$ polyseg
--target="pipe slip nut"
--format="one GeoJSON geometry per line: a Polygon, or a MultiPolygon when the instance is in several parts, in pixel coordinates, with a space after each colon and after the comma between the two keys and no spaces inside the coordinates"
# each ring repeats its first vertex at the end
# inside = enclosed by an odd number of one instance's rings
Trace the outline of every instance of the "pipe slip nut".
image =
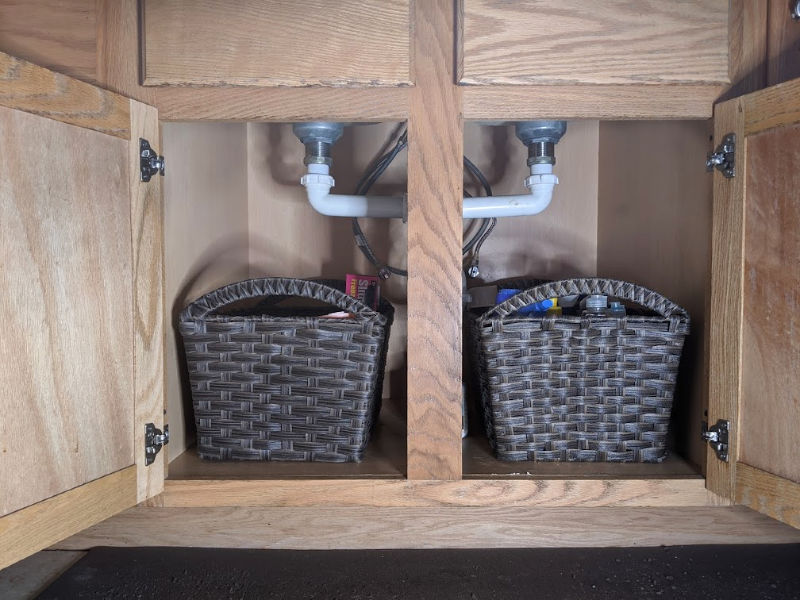
{"type": "Polygon", "coordinates": [[[524,182],[525,186],[529,189],[536,185],[555,185],[559,183],[558,177],[553,174],[534,174],[525,178],[524,182]]]}
{"type": "Polygon", "coordinates": [[[311,184],[319,184],[324,185],[330,188],[335,187],[335,181],[333,177],[329,175],[319,174],[306,174],[301,177],[300,183],[304,186],[311,184]]]}

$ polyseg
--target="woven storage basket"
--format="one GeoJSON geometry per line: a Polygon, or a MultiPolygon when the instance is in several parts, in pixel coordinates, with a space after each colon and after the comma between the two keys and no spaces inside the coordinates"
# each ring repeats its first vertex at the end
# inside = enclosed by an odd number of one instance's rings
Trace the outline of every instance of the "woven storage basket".
{"type": "Polygon", "coordinates": [[[200,458],[213,459],[353,462],[361,459],[380,408],[385,361],[394,308],[383,299],[377,312],[343,292],[344,282],[318,282],[281,278],[261,278],[232,284],[211,292],[188,306],[180,315],[179,324],[188,363],[200,458]],[[347,318],[322,318],[331,308],[280,309],[274,300],[292,296],[320,301],[352,314],[347,318]],[[243,300],[264,299],[249,309],[236,308],[243,300]]]}
{"type": "Polygon", "coordinates": [[[492,446],[500,460],[639,462],[660,462],[666,456],[666,440],[675,384],[684,338],[690,329],[687,312],[656,292],[627,282],[603,279],[573,279],[541,284],[524,291],[470,320],[473,355],[479,373],[484,422],[492,446]],[[512,314],[524,306],[549,298],[576,295],[600,294],[634,302],[658,315],[652,316],[631,314],[623,318],[572,316],[519,316],[512,314]]]}

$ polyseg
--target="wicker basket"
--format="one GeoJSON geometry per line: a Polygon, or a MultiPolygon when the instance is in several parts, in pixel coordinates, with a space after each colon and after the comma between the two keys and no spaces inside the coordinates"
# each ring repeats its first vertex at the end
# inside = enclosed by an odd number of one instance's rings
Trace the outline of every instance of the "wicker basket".
{"type": "Polygon", "coordinates": [[[492,446],[500,460],[636,462],[660,462],[666,456],[666,440],[677,373],[684,339],[689,331],[689,317],[683,309],[657,293],[630,283],[604,279],[573,279],[542,284],[526,290],[470,320],[473,355],[479,373],[484,422],[492,446]],[[634,302],[648,310],[641,315],[630,314],[624,318],[572,316],[517,316],[512,313],[525,306],[549,298],[576,294],[600,294],[634,302]]]}
{"type": "Polygon", "coordinates": [[[343,292],[344,283],[318,282],[281,278],[263,278],[234,283],[209,293],[188,306],[179,317],[179,329],[183,339],[189,371],[200,457],[205,459],[272,460],[355,462],[360,461],[379,411],[389,333],[395,309],[383,299],[377,312],[343,292]],[[294,296],[319,301],[351,313],[351,318],[323,318],[332,308],[277,308],[275,300],[294,296]],[[240,308],[254,299],[264,299],[253,307],[240,308]]]}

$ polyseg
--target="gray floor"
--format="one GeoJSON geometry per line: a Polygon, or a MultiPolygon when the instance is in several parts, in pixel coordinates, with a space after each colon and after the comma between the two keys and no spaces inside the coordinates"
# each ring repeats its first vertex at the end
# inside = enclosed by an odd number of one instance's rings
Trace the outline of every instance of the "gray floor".
{"type": "Polygon", "coordinates": [[[595,599],[701,598],[705,600],[800,599],[800,545],[696,546],[648,548],[564,549],[321,551],[230,550],[173,548],[98,548],[89,552],[42,593],[41,599],[120,598],[222,599],[269,598],[339,599],[492,600],[531,598],[595,599]]]}
{"type": "Polygon", "coordinates": [[[86,552],[74,551],[44,551],[35,554],[7,568],[0,571],[0,600],[29,600],[35,598],[65,571],[86,554],[86,552]]]}

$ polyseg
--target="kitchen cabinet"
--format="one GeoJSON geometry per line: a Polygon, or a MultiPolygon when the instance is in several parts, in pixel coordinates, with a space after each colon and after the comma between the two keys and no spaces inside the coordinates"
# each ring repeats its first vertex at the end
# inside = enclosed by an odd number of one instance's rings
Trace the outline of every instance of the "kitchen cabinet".
{"type": "MultiPolygon", "coordinates": [[[[142,506],[121,516],[137,533],[99,534],[106,541],[265,545],[256,535],[280,508],[295,541],[287,547],[353,547],[341,544],[368,544],[344,521],[358,520],[365,532],[401,509],[442,527],[461,519],[455,531],[465,532],[464,514],[478,515],[497,524],[485,542],[513,523],[515,514],[545,509],[540,518],[554,523],[596,510],[684,507],[696,529],[700,520],[689,511],[731,503],[744,503],[797,526],[797,451],[787,439],[797,418],[791,368],[781,389],[770,388],[778,378],[759,379],[751,364],[772,368],[797,350],[796,328],[773,344],[776,315],[771,309],[758,317],[742,308],[773,296],[796,305],[797,273],[775,268],[774,252],[787,264],[795,256],[796,203],[791,201],[797,153],[790,134],[800,121],[796,81],[729,101],[717,108],[714,139],[704,149],[716,147],[729,132],[738,138],[737,178],[715,171],[713,213],[709,212],[711,183],[694,173],[664,219],[655,204],[661,183],[683,178],[662,166],[695,163],[700,171],[703,161],[704,126],[722,82],[697,85],[698,93],[682,95],[688,85],[457,85],[453,43],[456,33],[451,2],[415,2],[409,12],[413,31],[413,87],[307,88],[141,86],[130,57],[138,55],[135,3],[110,3],[98,18],[106,20],[95,87],[3,55],[0,105],[9,120],[28,120],[42,132],[21,142],[2,141],[42,164],[53,164],[75,203],[56,227],[29,211],[9,236],[4,222],[3,272],[14,295],[3,292],[2,313],[28,324],[43,317],[34,301],[54,286],[40,282],[19,292],[22,269],[16,257],[27,251],[37,269],[54,273],[73,288],[93,289],[92,298],[117,298],[118,306],[93,310],[103,334],[83,333],[103,341],[79,353],[53,345],[41,331],[38,339],[58,353],[39,371],[20,376],[2,397],[4,414],[20,410],[19,394],[30,400],[24,406],[41,406],[22,419],[36,420],[54,406],[63,407],[58,421],[43,421],[30,465],[50,464],[60,449],[87,435],[106,461],[60,487],[37,486],[38,495],[18,500],[0,519],[1,564],[8,564],[138,503],[142,506]],[[335,471],[336,465],[202,464],[179,444],[166,466],[170,445],[156,456],[156,463],[145,467],[145,423],[163,430],[165,401],[169,410],[179,399],[163,391],[164,369],[178,369],[163,347],[178,297],[163,297],[165,289],[190,289],[163,269],[184,246],[170,206],[182,203],[199,214],[220,194],[203,194],[202,179],[227,176],[229,219],[208,210],[205,225],[249,236],[247,221],[262,219],[246,197],[259,171],[227,168],[283,145],[281,124],[299,120],[408,122],[407,414],[384,421],[372,463],[335,471]],[[697,307],[695,323],[710,322],[706,340],[697,345],[688,402],[695,417],[707,407],[709,424],[730,421],[727,464],[697,442],[687,442],[688,453],[699,458],[655,465],[504,465],[461,444],[461,156],[475,125],[466,121],[542,118],[594,121],[573,128],[597,147],[597,160],[581,190],[597,189],[597,269],[657,281],[666,294],[690,294],[697,307]],[[42,372],[118,364],[107,384],[123,391],[83,397],[76,385],[37,395],[42,372]],[[140,136],[163,150],[157,123],[176,153],[167,156],[167,178],[178,178],[164,185],[158,175],[149,184],[138,180],[140,136]],[[72,246],[116,247],[117,262],[98,265],[97,256],[52,260],[52,231],[73,235],[72,246]],[[90,175],[62,157],[67,146],[95,138],[106,168],[90,175]],[[94,188],[117,189],[101,196],[110,219],[100,226],[83,206],[94,188]],[[117,407],[113,421],[119,432],[85,423],[88,406],[117,407]],[[770,143],[795,148],[768,161],[770,143]],[[663,228],[653,235],[642,235],[642,220],[663,228]],[[654,187],[653,194],[629,193],[634,184],[654,187]],[[119,334],[113,332],[109,311],[117,310],[119,334]],[[711,256],[710,274],[696,256],[711,256]],[[691,229],[687,244],[670,242],[691,229]],[[337,546],[337,527],[350,532],[337,546]],[[764,177],[764,168],[779,168],[779,175],[764,177]],[[226,139],[225,145],[202,144],[203,140],[226,139]],[[775,419],[777,435],[763,433],[775,419]]],[[[3,170],[3,214],[16,215],[23,206],[46,210],[54,183],[30,183],[30,170],[3,170]]],[[[31,469],[2,453],[2,487],[17,486],[31,469]]],[[[43,355],[39,344],[20,348],[3,338],[3,355],[31,361],[43,355]]],[[[563,215],[548,223],[562,233],[563,251],[571,250],[563,215]]],[[[68,310],[89,310],[75,292],[63,295],[68,310]]],[[[688,417],[682,434],[694,440],[701,423],[688,417]]],[[[45,312],[44,322],[69,327],[56,311],[45,312]]],[[[265,189],[288,193],[290,182],[272,180],[265,189]]],[[[187,251],[185,260],[202,266],[209,255],[187,251]]],[[[315,223],[312,229],[329,223],[321,217],[301,216],[299,223],[315,223]]],[[[301,233],[286,227],[284,246],[301,233]]],[[[282,170],[294,163],[269,153],[282,170]]],[[[3,445],[20,434],[4,431],[3,445]]]]}

